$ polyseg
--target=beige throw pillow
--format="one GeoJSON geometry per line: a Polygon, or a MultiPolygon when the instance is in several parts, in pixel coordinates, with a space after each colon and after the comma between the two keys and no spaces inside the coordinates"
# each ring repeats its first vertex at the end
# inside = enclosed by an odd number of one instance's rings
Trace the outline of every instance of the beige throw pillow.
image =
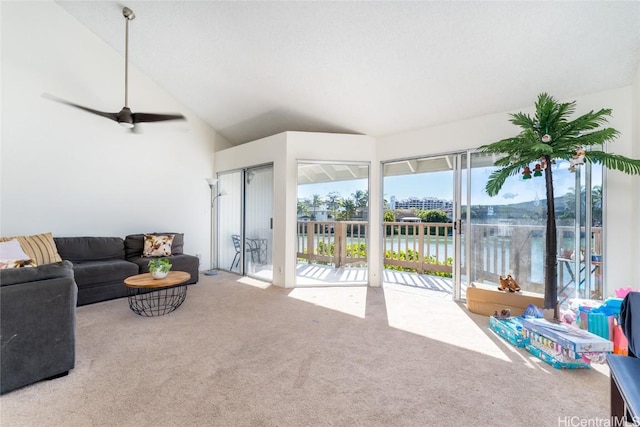
{"type": "Polygon", "coordinates": [[[39,235],[7,237],[0,238],[0,242],[5,242],[15,238],[19,242],[22,249],[35,264],[36,266],[63,261],[58,253],[57,248],[53,239],[52,233],[37,234],[39,235]]]}

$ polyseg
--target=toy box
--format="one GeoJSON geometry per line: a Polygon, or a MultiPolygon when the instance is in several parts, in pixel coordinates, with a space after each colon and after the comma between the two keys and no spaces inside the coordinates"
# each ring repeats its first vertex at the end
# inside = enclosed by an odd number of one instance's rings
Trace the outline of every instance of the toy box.
{"type": "Polygon", "coordinates": [[[490,329],[497,333],[501,337],[506,340],[511,344],[517,347],[524,347],[527,341],[523,333],[522,317],[512,317],[502,320],[498,319],[494,316],[491,316],[489,322],[490,329]]]}
{"type": "Polygon", "coordinates": [[[523,321],[523,327],[528,330],[552,341],[556,343],[561,347],[573,353],[590,353],[613,352],[613,343],[608,340],[584,330],[566,324],[554,323],[550,322],[544,319],[530,318],[525,318],[523,321]]]}
{"type": "Polygon", "coordinates": [[[523,328],[523,332],[530,345],[539,349],[558,361],[562,362],[571,363],[583,362],[584,364],[599,363],[605,363],[607,352],[588,352],[576,353],[569,347],[564,347],[552,340],[528,329],[523,328]]]}
{"type": "Polygon", "coordinates": [[[535,346],[533,343],[529,343],[524,347],[533,355],[557,369],[589,369],[590,365],[581,360],[568,359],[556,354],[552,354],[546,349],[535,346]]]}

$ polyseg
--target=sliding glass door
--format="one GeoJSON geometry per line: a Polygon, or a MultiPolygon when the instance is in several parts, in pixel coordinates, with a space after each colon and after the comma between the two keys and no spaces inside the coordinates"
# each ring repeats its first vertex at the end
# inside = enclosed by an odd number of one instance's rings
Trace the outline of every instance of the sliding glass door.
{"type": "MultiPolygon", "coordinates": [[[[470,151],[427,157],[392,161],[384,164],[384,220],[383,227],[384,261],[384,282],[452,293],[454,299],[466,299],[466,287],[472,282],[499,283],[499,276],[513,275],[523,290],[544,293],[544,244],[546,237],[546,192],[544,176],[533,176],[529,179],[520,174],[509,177],[498,195],[491,197],[486,194],[485,186],[489,177],[495,170],[496,155],[470,151]]],[[[570,171],[567,160],[552,163],[558,236],[558,284],[560,304],[571,298],[603,298],[602,168],[587,164],[570,171]]]]}
{"type": "Polygon", "coordinates": [[[244,270],[247,275],[272,281],[273,213],[273,166],[262,166],[245,170],[245,217],[244,237],[245,243],[244,270]]]}
{"type": "Polygon", "coordinates": [[[235,171],[233,172],[218,174],[218,194],[220,194],[217,200],[218,214],[217,213],[218,224],[217,228],[218,268],[222,270],[241,272],[242,260],[241,241],[243,217],[243,179],[244,171],[235,171]]]}
{"type": "Polygon", "coordinates": [[[272,255],[273,237],[272,233],[273,201],[273,169],[271,165],[254,167],[218,174],[218,191],[220,195],[217,200],[218,208],[217,244],[218,250],[218,268],[224,270],[271,281],[272,277],[272,255]]]}
{"type": "Polygon", "coordinates": [[[383,183],[384,205],[383,239],[384,255],[384,283],[401,285],[448,293],[452,293],[454,289],[455,229],[454,229],[456,214],[454,192],[456,180],[457,153],[420,158],[415,158],[392,161],[383,165],[384,178],[383,183]]]}
{"type": "MultiPolygon", "coordinates": [[[[511,274],[525,291],[544,293],[544,266],[546,230],[546,192],[544,175],[525,178],[522,173],[508,178],[498,195],[490,198],[484,190],[488,178],[496,168],[494,164],[496,157],[491,154],[472,152],[461,156],[461,215],[462,227],[461,242],[463,246],[461,269],[470,282],[486,282],[497,285],[499,277],[511,274]]],[[[553,174],[558,243],[558,291],[560,304],[572,297],[588,298],[602,298],[602,168],[587,164],[572,172],[567,161],[558,161],[551,165],[553,174]]],[[[463,297],[467,283],[461,283],[460,293],[463,297]]]]}

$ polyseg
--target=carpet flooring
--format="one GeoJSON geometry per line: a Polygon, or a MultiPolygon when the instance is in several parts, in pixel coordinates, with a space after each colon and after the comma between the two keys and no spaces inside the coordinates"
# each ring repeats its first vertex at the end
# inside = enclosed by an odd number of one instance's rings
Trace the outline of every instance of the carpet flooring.
{"type": "Polygon", "coordinates": [[[200,283],[190,286],[185,303],[170,315],[152,318],[139,317],[129,310],[126,298],[78,307],[76,367],[68,376],[31,385],[0,397],[0,424],[4,426],[522,426],[599,425],[574,423],[604,422],[609,412],[608,370],[603,365],[581,370],[557,370],[508,344],[489,330],[487,317],[472,314],[445,293],[396,285],[379,288],[356,287],[283,289],[223,272],[215,276],[201,276],[200,283]]]}

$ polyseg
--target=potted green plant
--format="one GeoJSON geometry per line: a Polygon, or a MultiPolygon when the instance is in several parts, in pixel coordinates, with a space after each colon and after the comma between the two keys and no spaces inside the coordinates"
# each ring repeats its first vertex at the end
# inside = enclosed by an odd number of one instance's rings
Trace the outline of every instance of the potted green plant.
{"type": "Polygon", "coordinates": [[[165,278],[168,274],[172,266],[168,258],[154,258],[149,261],[148,265],[150,274],[156,279],[160,279],[165,278]]]}

